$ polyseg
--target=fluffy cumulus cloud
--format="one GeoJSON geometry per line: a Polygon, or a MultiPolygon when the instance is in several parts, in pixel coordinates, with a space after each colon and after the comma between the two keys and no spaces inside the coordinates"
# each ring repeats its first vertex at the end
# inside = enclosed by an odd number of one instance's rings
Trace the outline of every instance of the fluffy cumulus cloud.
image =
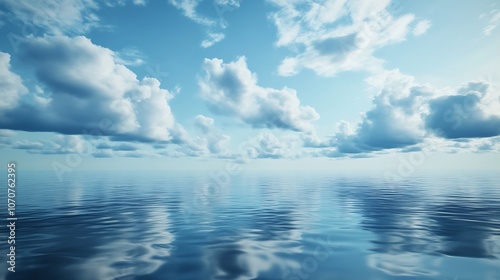
{"type": "Polygon", "coordinates": [[[387,72],[376,79],[385,85],[380,91],[372,100],[373,108],[362,115],[362,120],[355,129],[352,129],[348,123],[344,122],[340,123],[333,141],[339,152],[344,153],[356,153],[394,148],[399,148],[419,143],[425,135],[425,130],[422,119],[424,111],[423,105],[430,94],[432,90],[423,86],[419,86],[415,85],[412,77],[400,73],[396,70],[387,72]]]}
{"type": "Polygon", "coordinates": [[[94,44],[85,37],[46,36],[28,38],[21,47],[21,59],[35,68],[35,73],[44,91],[19,100],[17,105],[2,110],[3,117],[0,121],[0,128],[29,131],[50,131],[65,134],[84,134],[96,131],[100,134],[110,136],[117,140],[154,141],[173,141],[170,131],[174,126],[174,120],[168,102],[171,95],[167,90],[161,89],[159,81],[153,78],[138,79],[135,74],[122,64],[117,63],[115,54],[109,49],[94,44]]]}
{"type": "Polygon", "coordinates": [[[203,147],[207,147],[204,149],[212,154],[221,155],[228,155],[229,151],[227,147],[227,144],[230,138],[229,136],[221,134],[222,133],[218,132],[214,125],[214,119],[201,115],[197,115],[194,122],[194,126],[199,129],[201,133],[201,137],[198,138],[198,143],[202,142],[201,143],[203,147]]]}
{"type": "Polygon", "coordinates": [[[0,116],[2,116],[2,112],[10,109],[16,107],[21,96],[27,92],[26,88],[23,84],[21,78],[10,70],[10,55],[6,53],[0,52],[0,116]]]}
{"type": "Polygon", "coordinates": [[[287,136],[282,137],[283,139],[278,138],[275,134],[265,131],[260,133],[256,136],[250,138],[239,147],[238,153],[237,157],[241,160],[245,161],[250,159],[265,158],[276,159],[287,158],[291,158],[297,156],[295,152],[294,145],[296,141],[293,137],[287,136]]]}
{"type": "MultiPolygon", "coordinates": [[[[179,129],[173,130],[178,134],[174,136],[180,140],[175,143],[178,145],[174,152],[166,152],[166,155],[173,156],[209,157],[222,158],[230,158],[234,156],[231,152],[228,146],[230,137],[222,133],[216,128],[214,119],[203,115],[198,115],[194,118],[193,125],[197,131],[192,135],[189,135],[181,126],[179,129]]],[[[161,146],[157,148],[165,148],[161,146]]]]}
{"type": "Polygon", "coordinates": [[[288,88],[277,89],[261,87],[257,83],[257,76],[249,70],[247,66],[245,57],[240,57],[236,61],[225,63],[220,59],[205,59],[203,67],[204,72],[202,76],[199,80],[202,98],[206,100],[212,110],[216,113],[237,118],[242,121],[255,127],[279,128],[297,131],[308,131],[312,130],[312,126],[311,122],[319,118],[318,114],[312,107],[302,105],[298,98],[295,90],[288,88]]]}
{"type": "MultiPolygon", "coordinates": [[[[276,45],[282,47],[288,47],[298,53],[294,56],[286,57],[278,68],[280,74],[286,76],[294,75],[303,68],[311,69],[319,75],[326,76],[332,76],[341,71],[364,70],[375,71],[381,69],[382,61],[373,55],[374,51],[382,47],[399,42],[404,41],[414,25],[414,15],[410,14],[397,15],[401,10],[396,1],[392,4],[390,0],[378,1],[363,0],[349,1],[325,0],[313,1],[299,0],[295,1],[269,0],[278,9],[271,16],[278,30],[278,38],[276,45]]],[[[420,21],[412,32],[416,35],[422,35],[430,26],[430,21],[420,21]]]]}
{"type": "Polygon", "coordinates": [[[362,114],[362,119],[354,128],[350,123],[343,121],[337,124],[337,131],[330,139],[322,139],[311,133],[303,136],[304,147],[323,148],[323,155],[334,157],[361,154],[367,154],[378,151],[398,148],[403,151],[417,150],[430,143],[434,145],[437,142],[428,140],[438,138],[444,139],[442,150],[452,150],[457,147],[456,139],[461,138],[467,142],[469,149],[477,151],[479,146],[490,150],[497,146],[491,137],[500,136],[500,110],[499,93],[492,91],[486,82],[470,82],[451,92],[446,89],[437,89],[429,85],[422,85],[415,82],[413,77],[402,74],[397,70],[387,72],[367,80],[374,86],[379,88],[379,92],[372,100],[373,107],[368,111],[362,114]],[[483,141],[472,141],[471,138],[484,138],[483,141]]]}
{"type": "Polygon", "coordinates": [[[491,92],[487,83],[483,82],[470,82],[461,87],[456,94],[444,96],[434,99],[429,102],[429,113],[426,119],[426,126],[440,136],[447,138],[477,138],[490,137],[500,135],[500,106],[498,96],[491,92]]]}
{"type": "Polygon", "coordinates": [[[216,43],[222,41],[226,35],[222,31],[227,27],[227,23],[224,18],[224,14],[240,7],[240,0],[220,0],[210,1],[210,7],[214,10],[209,14],[215,14],[215,17],[211,16],[211,17],[203,14],[198,11],[199,7],[203,0],[169,0],[170,4],[181,11],[185,17],[189,18],[190,20],[207,28],[207,38],[201,42],[201,47],[206,48],[210,47],[216,43]]]}

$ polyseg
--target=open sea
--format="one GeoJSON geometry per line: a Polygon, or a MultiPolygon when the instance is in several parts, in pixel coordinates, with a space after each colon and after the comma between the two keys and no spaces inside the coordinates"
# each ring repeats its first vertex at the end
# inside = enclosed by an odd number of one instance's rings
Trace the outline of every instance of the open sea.
{"type": "MultiPolygon", "coordinates": [[[[16,272],[7,271],[7,231],[4,224],[1,233],[0,279],[53,280],[214,279],[345,280],[426,279],[457,280],[500,280],[500,174],[468,175],[464,173],[458,174],[416,176],[395,182],[387,182],[380,176],[371,176],[297,172],[274,174],[245,173],[231,176],[222,173],[196,172],[92,172],[76,171],[59,181],[53,172],[18,172],[16,191],[16,272]]],[[[7,207],[1,211],[2,222],[6,224],[7,207]]],[[[2,192],[2,202],[7,196],[2,192]]]]}

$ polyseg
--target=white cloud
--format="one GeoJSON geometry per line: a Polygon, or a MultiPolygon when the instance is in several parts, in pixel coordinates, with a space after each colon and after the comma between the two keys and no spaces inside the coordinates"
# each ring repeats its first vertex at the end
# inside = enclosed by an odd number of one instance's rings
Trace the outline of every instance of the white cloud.
{"type": "Polygon", "coordinates": [[[136,5],[141,6],[145,6],[146,4],[146,0],[133,0],[133,4],[136,5]]]}
{"type": "Polygon", "coordinates": [[[236,61],[225,63],[220,59],[205,59],[203,68],[204,74],[199,80],[202,98],[206,100],[210,107],[215,113],[235,117],[242,121],[255,127],[279,128],[300,131],[307,131],[312,130],[312,126],[311,122],[319,118],[318,114],[312,107],[301,105],[295,90],[286,87],[282,89],[265,88],[257,85],[257,76],[249,70],[247,66],[245,57],[240,57],[236,61]]]}
{"type": "Polygon", "coordinates": [[[0,52],[0,117],[3,111],[13,108],[18,104],[19,99],[23,94],[27,93],[27,89],[23,84],[21,78],[10,70],[10,55],[6,53],[0,52]]]}
{"type": "Polygon", "coordinates": [[[373,99],[373,108],[362,115],[363,119],[354,130],[346,123],[341,123],[338,128],[338,132],[335,134],[333,142],[339,152],[344,153],[358,153],[409,146],[421,142],[426,133],[423,126],[422,115],[422,105],[429,94],[429,89],[423,86],[416,86],[412,77],[400,73],[398,70],[386,72],[374,80],[384,85],[380,91],[373,99]]]}
{"type": "Polygon", "coordinates": [[[12,130],[0,129],[0,137],[11,137],[16,135],[16,132],[12,130]]]}
{"type": "Polygon", "coordinates": [[[500,111],[499,92],[492,92],[488,83],[480,81],[481,82],[470,82],[462,86],[456,93],[449,95],[441,96],[429,101],[429,113],[425,118],[427,128],[440,136],[451,139],[460,138],[476,138],[491,137],[500,135],[500,111]]]}
{"type": "Polygon", "coordinates": [[[111,136],[116,139],[126,139],[140,141],[173,141],[170,131],[174,126],[174,120],[168,102],[171,96],[167,90],[160,88],[160,82],[153,78],[145,78],[138,80],[135,74],[123,65],[118,63],[114,52],[106,48],[94,44],[88,39],[81,36],[72,38],[64,36],[47,36],[43,37],[28,37],[21,48],[21,56],[23,60],[33,66],[37,77],[47,91],[44,106],[26,99],[11,110],[4,110],[4,117],[0,121],[0,127],[28,131],[51,131],[66,134],[82,134],[97,130],[103,135],[111,136]]]}
{"type": "Polygon", "coordinates": [[[488,21],[488,25],[483,29],[483,35],[488,36],[490,36],[493,32],[500,24],[500,11],[496,10],[492,10],[489,15],[486,15],[487,21],[488,21]]]}
{"type": "Polygon", "coordinates": [[[227,146],[230,136],[224,135],[217,131],[214,125],[214,119],[201,115],[196,115],[194,125],[201,131],[202,137],[198,138],[199,143],[200,141],[203,145],[209,153],[221,156],[229,156],[229,150],[227,146]]]}
{"type": "Polygon", "coordinates": [[[18,20],[31,26],[35,29],[41,27],[54,34],[71,33],[81,34],[86,32],[99,24],[99,19],[94,12],[99,9],[99,5],[94,0],[61,0],[29,1],[5,0],[4,4],[12,14],[14,20],[18,20]]]}
{"type": "Polygon", "coordinates": [[[373,55],[374,51],[385,46],[405,40],[414,18],[413,14],[406,14],[399,16],[393,16],[390,12],[390,1],[369,1],[365,0],[351,1],[335,1],[331,0],[317,1],[300,1],[268,0],[278,8],[271,16],[278,30],[278,38],[276,45],[282,47],[288,47],[297,53],[297,55],[285,58],[278,69],[279,74],[285,76],[295,75],[303,68],[308,68],[322,76],[333,76],[339,72],[359,70],[377,71],[382,69],[382,61],[373,55]]]}
{"type": "MultiPolygon", "coordinates": [[[[215,122],[212,118],[201,115],[197,115],[194,119],[193,125],[197,129],[199,133],[195,133],[194,136],[188,134],[184,127],[178,126],[173,130],[174,138],[179,139],[180,140],[174,143],[179,145],[173,152],[166,151],[165,154],[169,156],[178,156],[204,157],[227,158],[233,157],[228,146],[230,137],[221,133],[215,126],[215,122]]],[[[160,149],[165,147],[158,146],[160,149]]]]}
{"type": "Polygon", "coordinates": [[[169,0],[169,3],[178,9],[182,11],[183,15],[197,23],[203,25],[208,26],[212,26],[216,24],[216,21],[213,20],[205,17],[199,14],[196,10],[201,1],[202,0],[169,0]]]}
{"type": "Polygon", "coordinates": [[[206,27],[207,29],[207,38],[201,42],[201,47],[206,48],[213,46],[214,44],[223,40],[225,36],[222,30],[226,28],[227,24],[224,18],[224,14],[229,11],[231,11],[240,7],[240,0],[217,0],[210,2],[214,12],[217,14],[217,18],[209,17],[197,11],[198,8],[202,0],[169,0],[169,3],[178,9],[182,11],[183,15],[196,23],[206,27]]]}
{"type": "Polygon", "coordinates": [[[426,33],[427,31],[431,26],[431,22],[428,20],[420,20],[415,26],[413,30],[413,35],[418,36],[420,36],[426,33]]]}
{"type": "MultiPolygon", "coordinates": [[[[72,35],[85,34],[93,28],[102,27],[97,13],[102,6],[111,7],[122,6],[127,4],[129,0],[38,0],[28,1],[4,0],[0,5],[6,7],[9,20],[20,23],[29,27],[25,30],[34,35],[46,34],[59,35],[65,34],[72,35]]],[[[131,4],[142,6],[146,4],[146,0],[133,0],[131,4]]]]}
{"type": "Polygon", "coordinates": [[[92,143],[86,141],[82,136],[78,135],[57,135],[54,139],[50,140],[36,141],[24,140],[16,141],[10,146],[14,149],[26,150],[28,153],[35,154],[73,154],[71,153],[86,154],[91,152],[94,148],[92,143]]]}
{"type": "Polygon", "coordinates": [[[500,135],[500,110],[499,93],[492,91],[486,82],[470,82],[453,91],[446,89],[437,89],[429,85],[416,84],[413,77],[401,73],[397,70],[383,72],[378,76],[367,79],[368,83],[373,87],[378,89],[378,94],[373,97],[373,108],[362,114],[362,120],[354,127],[344,121],[337,124],[337,132],[328,140],[319,138],[313,134],[303,136],[303,147],[323,148],[322,155],[336,157],[359,154],[365,154],[392,149],[408,150],[425,148],[429,145],[436,145],[436,137],[444,139],[439,151],[446,151],[450,152],[467,149],[472,151],[493,150],[498,146],[489,140],[500,135]],[[467,147],[461,146],[455,141],[460,138],[468,142],[467,147]],[[337,149],[324,148],[329,146],[337,149]],[[484,139],[476,141],[472,139],[484,139]]]}
{"type": "Polygon", "coordinates": [[[139,66],[144,64],[145,62],[143,58],[144,55],[138,50],[134,48],[125,48],[125,49],[115,52],[114,51],[115,57],[115,59],[116,63],[121,64],[128,66],[139,66]]]}
{"type": "Polygon", "coordinates": [[[201,47],[206,48],[210,47],[216,43],[224,39],[225,35],[222,33],[209,33],[208,36],[208,38],[202,41],[201,46],[201,47]]]}
{"type": "Polygon", "coordinates": [[[282,140],[277,137],[273,133],[267,132],[262,132],[256,136],[251,138],[247,140],[243,150],[242,150],[240,155],[244,161],[245,160],[259,158],[271,158],[275,159],[284,158],[288,158],[293,156],[292,145],[294,141],[290,141],[291,139],[282,140]]]}

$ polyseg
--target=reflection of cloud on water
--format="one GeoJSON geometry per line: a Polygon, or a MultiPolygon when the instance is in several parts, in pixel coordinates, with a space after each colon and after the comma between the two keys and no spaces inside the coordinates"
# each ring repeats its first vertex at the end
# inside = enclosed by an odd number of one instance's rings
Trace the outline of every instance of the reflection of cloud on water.
{"type": "MultiPolygon", "coordinates": [[[[439,181],[439,192],[431,188],[435,183],[430,183],[423,185],[405,185],[397,189],[389,189],[383,186],[369,185],[363,188],[346,187],[338,190],[342,201],[355,201],[356,209],[362,216],[361,227],[374,234],[371,247],[372,254],[367,257],[367,264],[372,268],[394,276],[434,276],[447,267],[457,262],[457,258],[446,258],[446,256],[486,259],[492,259],[500,257],[499,226],[500,206],[496,190],[462,184],[461,188],[453,186],[452,191],[442,191],[451,186],[439,181]]],[[[485,262],[476,262],[482,265],[486,265],[483,270],[490,269],[485,262]]]]}
{"type": "Polygon", "coordinates": [[[294,214],[291,210],[281,209],[268,209],[256,211],[250,211],[244,220],[247,224],[246,229],[235,230],[218,234],[214,233],[214,237],[210,238],[211,244],[206,247],[203,258],[210,275],[210,279],[254,279],[268,275],[272,276],[279,275],[287,269],[301,266],[294,258],[303,251],[302,244],[302,235],[303,225],[295,219],[294,214]]]}
{"type": "Polygon", "coordinates": [[[372,254],[368,256],[367,262],[369,267],[379,270],[387,274],[395,276],[435,276],[441,263],[440,259],[431,258],[422,254],[406,252],[407,253],[387,254],[372,254]]]}
{"type": "Polygon", "coordinates": [[[442,241],[442,245],[439,251],[444,254],[452,256],[479,258],[496,258],[500,257],[497,246],[500,224],[494,217],[500,216],[500,202],[496,201],[487,201],[468,198],[469,199],[455,199],[441,203],[432,209],[429,213],[430,217],[435,223],[430,229],[436,235],[441,237],[442,241]]]}
{"type": "Polygon", "coordinates": [[[406,193],[403,189],[397,190],[374,186],[364,188],[348,188],[340,191],[341,198],[352,200],[363,216],[361,223],[362,228],[371,232],[375,235],[372,241],[372,254],[367,255],[367,263],[369,267],[394,276],[437,276],[441,262],[430,254],[438,249],[438,241],[428,229],[428,219],[421,214],[422,201],[418,199],[418,189],[406,193]]]}
{"type": "MultiPolygon", "coordinates": [[[[240,280],[247,279],[255,279],[263,273],[272,271],[276,272],[280,272],[290,267],[300,266],[294,259],[285,257],[301,253],[302,249],[297,240],[256,240],[255,236],[239,236],[234,242],[222,243],[211,246],[206,250],[204,258],[206,264],[211,270],[212,279],[236,279],[240,280]]],[[[300,237],[300,232],[296,231],[289,238],[300,237]]]]}
{"type": "Polygon", "coordinates": [[[173,249],[170,244],[174,241],[174,235],[167,231],[170,223],[166,209],[155,207],[146,212],[146,220],[140,220],[134,217],[125,218],[125,223],[131,226],[118,231],[116,239],[110,236],[111,241],[97,247],[100,252],[95,255],[83,264],[78,265],[82,274],[80,279],[98,279],[109,280],[114,279],[118,280],[133,279],[134,276],[145,275],[152,273],[158,269],[165,262],[161,258],[168,257],[173,249]]]}

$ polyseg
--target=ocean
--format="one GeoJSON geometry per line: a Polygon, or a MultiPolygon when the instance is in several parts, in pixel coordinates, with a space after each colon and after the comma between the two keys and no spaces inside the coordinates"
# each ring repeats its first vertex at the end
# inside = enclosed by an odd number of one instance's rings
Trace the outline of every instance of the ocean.
{"type": "MultiPolygon", "coordinates": [[[[496,280],[500,278],[500,174],[460,174],[421,175],[390,182],[379,176],[319,172],[313,174],[305,172],[275,173],[243,173],[235,175],[205,172],[106,172],[74,171],[60,182],[53,172],[18,172],[16,191],[16,272],[9,271],[7,242],[2,242],[0,279],[60,280],[203,279],[228,279],[331,280],[342,279],[383,280],[387,279],[496,280]]],[[[6,240],[8,233],[3,225],[2,238],[6,240]]],[[[5,222],[7,210],[1,212],[5,222]]]]}

